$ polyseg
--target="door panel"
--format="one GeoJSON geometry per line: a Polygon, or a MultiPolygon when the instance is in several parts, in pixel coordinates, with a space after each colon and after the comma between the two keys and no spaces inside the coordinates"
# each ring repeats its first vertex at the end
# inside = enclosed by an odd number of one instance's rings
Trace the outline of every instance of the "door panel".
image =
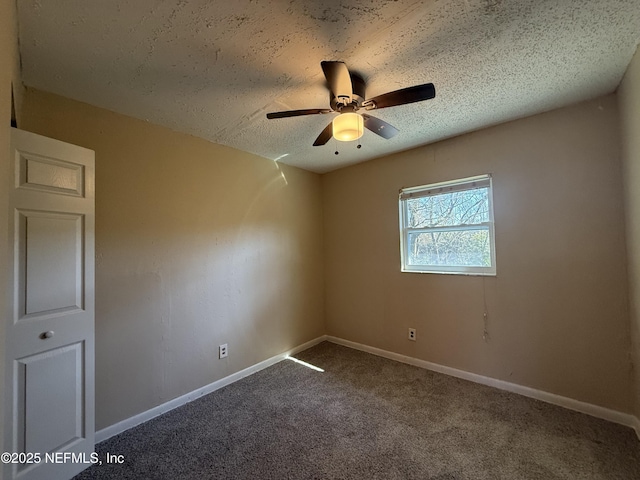
{"type": "Polygon", "coordinates": [[[82,196],[84,191],[84,169],[83,165],[62,161],[58,159],[21,152],[18,160],[19,164],[19,186],[22,188],[30,188],[43,191],[48,191],[56,193],[82,196]]]}
{"type": "Polygon", "coordinates": [[[20,276],[16,285],[20,292],[24,292],[24,311],[24,316],[47,313],[58,309],[82,309],[82,268],[83,246],[82,235],[83,215],[45,212],[21,211],[17,210],[19,226],[17,242],[20,249],[20,276]]]}
{"type": "Polygon", "coordinates": [[[24,293],[21,311],[26,317],[62,309],[81,309],[83,302],[82,280],[83,268],[83,215],[45,212],[19,211],[19,226],[17,242],[20,252],[19,278],[17,284],[20,293],[24,293]]]}
{"type": "Polygon", "coordinates": [[[17,391],[18,405],[24,405],[28,416],[22,411],[18,423],[26,426],[21,432],[21,446],[24,452],[48,452],[58,450],[84,437],[83,418],[83,393],[82,362],[83,352],[82,343],[76,343],[17,360],[18,373],[17,378],[17,391]],[[54,415],[51,409],[52,405],[58,405],[54,415]]]}
{"type": "Polygon", "coordinates": [[[9,452],[39,454],[42,461],[38,464],[8,464],[3,467],[6,478],[64,480],[83,470],[88,464],[77,460],[89,458],[94,449],[94,155],[92,151],[12,128],[12,143],[14,188],[10,194],[10,205],[14,211],[10,235],[14,239],[12,291],[13,315],[5,323],[8,382],[5,389],[7,409],[5,443],[9,452]],[[46,462],[47,455],[68,452],[76,455],[61,463],[46,462]]]}

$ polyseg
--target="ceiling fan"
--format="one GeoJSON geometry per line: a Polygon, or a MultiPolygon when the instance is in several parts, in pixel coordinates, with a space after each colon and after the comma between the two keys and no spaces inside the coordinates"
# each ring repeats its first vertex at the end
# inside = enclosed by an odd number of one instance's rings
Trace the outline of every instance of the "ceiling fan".
{"type": "Polygon", "coordinates": [[[273,119],[317,114],[338,113],[339,115],[322,131],[313,144],[314,147],[324,145],[333,137],[341,141],[349,141],[359,139],[363,134],[363,127],[386,139],[390,139],[399,133],[398,129],[386,122],[365,113],[356,113],[362,109],[367,111],[412,103],[435,98],[435,88],[433,83],[429,83],[405,88],[387,93],[365,100],[365,82],[360,76],[349,71],[345,63],[338,61],[322,61],[321,66],[330,91],[330,109],[312,109],[294,110],[269,113],[265,116],[269,119],[273,119]]]}

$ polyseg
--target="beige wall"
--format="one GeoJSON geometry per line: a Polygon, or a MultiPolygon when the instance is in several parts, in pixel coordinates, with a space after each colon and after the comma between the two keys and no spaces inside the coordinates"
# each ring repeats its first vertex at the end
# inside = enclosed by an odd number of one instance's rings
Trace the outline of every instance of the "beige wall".
{"type": "Polygon", "coordinates": [[[618,93],[621,120],[623,171],[625,183],[625,203],[627,242],[627,252],[629,260],[629,284],[630,308],[632,343],[632,356],[636,367],[634,373],[634,393],[635,413],[636,417],[640,417],[640,50],[638,50],[628,68],[618,93]]]}
{"type": "Polygon", "coordinates": [[[96,425],[99,430],[324,334],[321,189],[320,176],[117,114],[42,92],[27,90],[23,108],[24,129],[96,150],[96,425]],[[218,345],[228,343],[229,359],[218,360],[218,345]]]}
{"type": "Polygon", "coordinates": [[[631,411],[626,265],[616,96],[608,97],[475,132],[439,143],[339,170],[323,176],[326,317],[328,334],[424,360],[550,392],[624,412],[631,411]],[[490,277],[400,273],[398,218],[398,189],[406,187],[484,174],[493,174],[498,276],[490,277]],[[483,341],[483,311],[486,303],[490,341],[483,341]],[[407,340],[407,328],[417,328],[417,342],[407,340]]]}
{"type": "MultiPolygon", "coordinates": [[[[11,0],[0,0],[0,222],[2,235],[0,235],[0,290],[0,310],[3,322],[8,318],[9,304],[7,281],[7,275],[12,271],[8,264],[8,252],[12,245],[6,234],[9,220],[8,193],[11,179],[9,174],[10,148],[9,144],[11,113],[11,99],[12,83],[16,88],[16,96],[20,99],[21,87],[18,64],[15,3],[11,0]]],[[[0,328],[0,385],[4,385],[5,378],[4,337],[4,328],[0,328]]],[[[0,393],[0,451],[6,451],[3,447],[4,433],[4,393],[0,393]]],[[[0,468],[0,480],[4,470],[0,468]]]]}

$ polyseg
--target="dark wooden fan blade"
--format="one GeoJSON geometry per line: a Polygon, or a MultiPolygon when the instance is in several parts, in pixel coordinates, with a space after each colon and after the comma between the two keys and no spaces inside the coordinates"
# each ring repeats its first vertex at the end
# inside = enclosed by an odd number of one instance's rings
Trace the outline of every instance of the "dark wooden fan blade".
{"type": "Polygon", "coordinates": [[[352,94],[353,88],[349,71],[345,63],[337,61],[323,61],[321,64],[322,69],[332,94],[344,104],[350,104],[352,101],[352,94]]]}
{"type": "Polygon", "coordinates": [[[432,82],[424,85],[419,85],[398,90],[374,97],[363,102],[363,106],[367,109],[377,109],[412,103],[435,98],[435,88],[432,82]]]}
{"type": "Polygon", "coordinates": [[[318,146],[325,145],[331,138],[333,134],[333,126],[331,121],[320,134],[317,138],[313,144],[313,146],[318,146]]]}
{"type": "Polygon", "coordinates": [[[399,130],[390,124],[379,119],[371,116],[367,114],[361,114],[364,119],[364,127],[376,134],[386,139],[392,138],[398,134],[399,130]]]}
{"type": "Polygon", "coordinates": [[[292,117],[308,115],[321,114],[330,113],[333,111],[329,109],[305,109],[303,110],[297,110],[277,112],[269,113],[266,115],[268,119],[272,119],[292,117]]]}

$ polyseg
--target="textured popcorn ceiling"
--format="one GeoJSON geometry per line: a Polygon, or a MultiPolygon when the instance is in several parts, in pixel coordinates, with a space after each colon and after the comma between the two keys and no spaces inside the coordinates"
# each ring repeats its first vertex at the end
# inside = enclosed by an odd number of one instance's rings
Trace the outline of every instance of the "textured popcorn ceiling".
{"type": "Polygon", "coordinates": [[[72,98],[316,172],[327,171],[516,118],[526,116],[613,92],[617,87],[640,39],[640,0],[324,0],[223,0],[18,0],[22,77],[26,85],[72,98]],[[434,100],[370,112],[401,130],[397,137],[387,141],[366,130],[359,151],[355,144],[332,141],[319,148],[311,144],[333,116],[325,115],[269,120],[264,116],[268,111],[328,107],[328,95],[320,66],[321,60],[341,60],[367,80],[367,98],[410,85],[434,82],[438,94],[434,100]]]}

